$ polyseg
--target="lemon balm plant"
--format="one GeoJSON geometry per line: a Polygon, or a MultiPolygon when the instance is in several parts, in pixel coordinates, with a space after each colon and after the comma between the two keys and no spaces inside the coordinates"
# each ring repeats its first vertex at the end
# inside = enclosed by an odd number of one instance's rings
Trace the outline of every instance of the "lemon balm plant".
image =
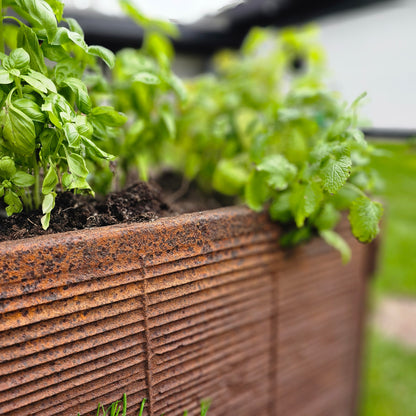
{"type": "Polygon", "coordinates": [[[43,213],[42,222],[43,229],[48,227],[57,192],[66,190],[94,193],[86,179],[90,170],[89,166],[110,160],[112,156],[101,149],[99,142],[105,140],[112,130],[125,122],[125,117],[109,106],[94,107],[86,87],[82,80],[85,73],[97,71],[96,57],[101,57],[109,67],[114,66],[114,55],[101,46],[89,46],[85,43],[82,30],[74,19],[62,19],[63,3],[57,0],[4,0],[1,4],[0,35],[1,62],[0,75],[1,125],[0,150],[0,196],[4,198],[7,215],[20,212],[24,207],[28,210],[42,208],[43,213]],[[8,11],[13,11],[12,15],[7,15],[8,11]]]}
{"type": "Polygon", "coordinates": [[[240,197],[252,210],[259,211],[268,206],[271,218],[287,226],[288,231],[281,242],[290,245],[308,238],[316,231],[330,244],[340,250],[345,261],[349,258],[349,247],[333,229],[340,219],[340,211],[348,210],[353,233],[361,242],[369,242],[377,235],[382,209],[380,203],[371,200],[367,194],[374,190],[377,182],[376,173],[367,166],[374,149],[365,142],[362,132],[357,127],[356,111],[362,96],[350,105],[346,105],[337,94],[329,90],[326,84],[325,58],[314,27],[306,27],[299,30],[288,29],[281,31],[255,28],[250,32],[239,52],[221,51],[214,59],[214,73],[195,78],[188,83],[189,99],[178,120],[178,132],[175,151],[166,153],[177,156],[170,161],[189,178],[197,180],[201,187],[240,197]]]}

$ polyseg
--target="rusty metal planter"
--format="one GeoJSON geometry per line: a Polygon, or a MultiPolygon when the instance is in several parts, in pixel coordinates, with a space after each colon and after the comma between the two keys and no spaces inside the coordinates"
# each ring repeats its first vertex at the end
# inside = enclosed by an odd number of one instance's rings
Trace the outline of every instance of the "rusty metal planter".
{"type": "Polygon", "coordinates": [[[365,281],[372,259],[372,248],[353,241],[345,223],[339,229],[352,246],[353,259],[346,267],[340,264],[339,255],[318,239],[290,252],[284,252],[278,246],[279,228],[260,215],[241,207],[234,207],[164,219],[149,223],[114,226],[0,244],[0,414],[26,416],[93,414],[98,402],[108,403],[127,393],[130,406],[127,414],[136,415],[142,397],[148,398],[147,414],[175,416],[187,409],[194,415],[202,398],[213,399],[210,415],[282,415],[354,415],[357,384],[361,326],[365,294],[365,281]]]}

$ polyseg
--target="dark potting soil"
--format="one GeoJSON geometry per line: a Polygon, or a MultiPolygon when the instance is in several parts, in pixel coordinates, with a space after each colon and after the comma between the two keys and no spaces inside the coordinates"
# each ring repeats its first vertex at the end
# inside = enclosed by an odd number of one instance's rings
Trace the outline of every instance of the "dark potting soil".
{"type": "Polygon", "coordinates": [[[0,206],[0,241],[15,240],[41,235],[84,229],[121,223],[143,222],[152,221],[162,217],[178,215],[182,213],[212,209],[232,204],[232,200],[225,198],[204,195],[194,183],[184,182],[180,176],[173,173],[163,173],[156,182],[139,182],[119,192],[114,192],[101,199],[94,199],[90,197],[67,192],[57,195],[55,207],[51,215],[50,226],[46,231],[42,229],[41,222],[42,213],[40,210],[28,213],[24,212],[7,217],[2,206],[0,206]]]}

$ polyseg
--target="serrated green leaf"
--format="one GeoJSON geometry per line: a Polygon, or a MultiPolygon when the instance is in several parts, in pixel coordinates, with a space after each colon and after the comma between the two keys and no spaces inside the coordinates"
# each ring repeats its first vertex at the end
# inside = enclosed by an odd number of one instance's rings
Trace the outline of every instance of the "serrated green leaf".
{"type": "Polygon", "coordinates": [[[115,57],[113,53],[109,50],[108,49],[101,46],[95,45],[91,45],[90,47],[89,45],[87,52],[91,55],[96,56],[100,58],[106,63],[109,68],[113,68],[115,63],[115,57]]]}
{"type": "Polygon", "coordinates": [[[277,190],[283,190],[287,188],[289,184],[294,178],[296,176],[297,170],[296,166],[290,163],[284,156],[280,155],[272,155],[270,156],[266,156],[263,160],[257,167],[258,171],[263,171],[268,173],[267,179],[268,184],[272,187],[277,190]]]}
{"type": "Polygon", "coordinates": [[[51,165],[48,170],[43,180],[42,187],[42,193],[45,195],[49,194],[54,191],[56,186],[58,183],[58,176],[56,171],[56,167],[53,165],[51,165]]]}
{"type": "Polygon", "coordinates": [[[383,207],[379,202],[373,201],[366,197],[362,196],[353,201],[350,209],[349,220],[351,224],[353,235],[360,241],[365,243],[373,240],[379,232],[379,222],[381,219],[383,212],[383,207]]]}
{"type": "Polygon", "coordinates": [[[10,180],[14,183],[13,184],[19,187],[28,187],[32,186],[35,182],[35,178],[31,175],[28,173],[21,171],[17,171],[10,180]]]}
{"type": "Polygon", "coordinates": [[[317,210],[323,198],[323,193],[319,185],[319,184],[313,182],[306,184],[297,184],[293,189],[292,193],[290,197],[290,201],[291,209],[295,219],[296,224],[298,227],[302,227],[306,218],[307,218],[317,210]]]}
{"type": "Polygon", "coordinates": [[[352,163],[350,158],[346,156],[342,156],[338,158],[334,158],[330,156],[324,163],[321,170],[323,187],[326,190],[331,193],[336,193],[345,183],[350,175],[351,171],[352,163]]]}
{"type": "Polygon", "coordinates": [[[140,72],[133,76],[132,79],[133,82],[138,82],[150,85],[155,85],[160,84],[160,78],[156,75],[149,72],[140,72]]]}
{"type": "Polygon", "coordinates": [[[341,235],[332,230],[324,229],[319,232],[320,236],[323,238],[326,243],[334,248],[340,252],[343,264],[345,264],[349,262],[351,258],[351,250],[349,246],[345,240],[341,236],[341,235]]]}
{"type": "Polygon", "coordinates": [[[263,209],[264,205],[270,197],[270,190],[267,184],[266,180],[267,174],[264,172],[253,170],[248,178],[245,188],[244,193],[245,201],[248,206],[253,210],[257,212],[261,211],[263,209]]]}

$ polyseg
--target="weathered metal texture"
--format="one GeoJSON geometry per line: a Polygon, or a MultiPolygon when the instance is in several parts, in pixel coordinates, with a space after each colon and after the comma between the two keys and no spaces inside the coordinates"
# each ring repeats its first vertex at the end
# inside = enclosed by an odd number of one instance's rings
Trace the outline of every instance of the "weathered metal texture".
{"type": "Polygon", "coordinates": [[[109,403],[128,393],[129,415],[137,415],[141,398],[148,398],[147,415],[181,416],[185,408],[195,415],[201,399],[212,398],[211,415],[349,415],[353,413],[357,374],[357,356],[360,340],[360,315],[363,311],[363,292],[369,249],[353,241],[353,260],[347,267],[342,266],[336,253],[318,239],[289,253],[278,248],[279,229],[263,216],[238,207],[157,220],[153,223],[114,226],[0,244],[0,415],[22,416],[94,414],[98,402],[109,403]]]}

